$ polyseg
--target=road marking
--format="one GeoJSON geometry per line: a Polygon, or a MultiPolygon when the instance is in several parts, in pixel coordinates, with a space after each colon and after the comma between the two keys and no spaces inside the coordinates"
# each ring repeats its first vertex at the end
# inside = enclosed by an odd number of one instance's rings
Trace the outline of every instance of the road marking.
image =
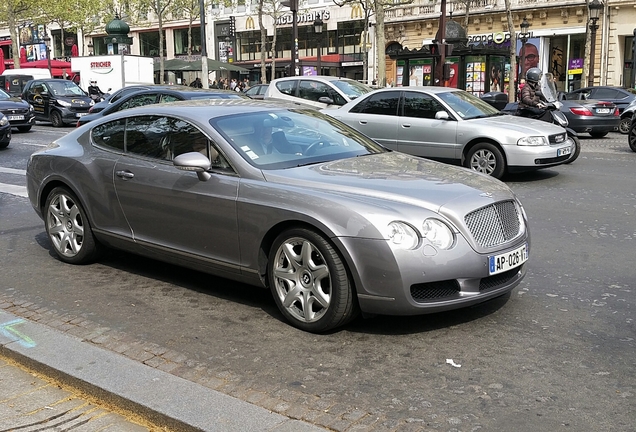
{"type": "Polygon", "coordinates": [[[16,169],[10,168],[0,167],[0,173],[17,174],[22,175],[26,175],[26,170],[16,169]]]}
{"type": "Polygon", "coordinates": [[[14,327],[26,321],[23,319],[16,319],[11,321],[0,324],[0,331],[8,338],[13,339],[17,339],[17,342],[26,347],[30,348],[35,346],[36,344],[32,339],[14,327]]]}
{"type": "Polygon", "coordinates": [[[0,193],[6,193],[11,194],[17,196],[28,198],[27,188],[24,186],[19,186],[8,184],[0,183],[0,193]]]}

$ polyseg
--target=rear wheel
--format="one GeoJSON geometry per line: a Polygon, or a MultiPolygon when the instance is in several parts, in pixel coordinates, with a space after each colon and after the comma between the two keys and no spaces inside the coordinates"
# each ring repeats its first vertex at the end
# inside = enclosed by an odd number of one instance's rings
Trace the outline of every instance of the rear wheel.
{"type": "Polygon", "coordinates": [[[636,152],[636,127],[635,129],[636,124],[631,124],[630,129],[628,136],[628,142],[630,147],[632,151],[636,152]]]}
{"type": "Polygon", "coordinates": [[[29,132],[31,130],[32,126],[30,125],[26,126],[19,126],[18,129],[21,132],[29,132]]]}
{"type": "Polygon", "coordinates": [[[357,316],[358,308],[347,270],[345,265],[334,247],[319,234],[304,228],[295,228],[282,233],[275,240],[269,253],[268,272],[269,284],[276,303],[280,311],[291,324],[303,330],[311,332],[324,332],[344,324],[357,316]]]}
{"type": "Polygon", "coordinates": [[[631,116],[627,116],[623,118],[622,117],[619,126],[619,132],[623,134],[628,134],[631,124],[631,116]]]}
{"type": "Polygon", "coordinates": [[[56,127],[62,127],[63,125],[63,120],[61,114],[57,111],[52,111],[50,114],[50,120],[53,126],[56,127]]]}
{"type": "Polygon", "coordinates": [[[503,154],[495,145],[488,143],[479,143],[472,147],[468,154],[465,163],[466,167],[478,172],[486,174],[499,179],[505,174],[505,160],[503,154]]]}
{"type": "Polygon", "coordinates": [[[590,136],[594,138],[600,138],[604,137],[609,133],[607,132],[590,132],[590,136]]]}
{"type": "Polygon", "coordinates": [[[55,251],[62,261],[73,264],[84,264],[92,261],[98,257],[100,248],[94,236],[85,211],[74,194],[65,187],[57,187],[51,191],[47,198],[44,210],[44,217],[46,230],[55,251]]]}
{"type": "Polygon", "coordinates": [[[575,144],[575,149],[569,160],[565,162],[565,164],[569,164],[575,161],[579,156],[581,148],[580,140],[576,137],[571,137],[575,144]]]}
{"type": "Polygon", "coordinates": [[[9,146],[10,142],[6,141],[8,142],[0,142],[0,149],[3,149],[9,146]]]}

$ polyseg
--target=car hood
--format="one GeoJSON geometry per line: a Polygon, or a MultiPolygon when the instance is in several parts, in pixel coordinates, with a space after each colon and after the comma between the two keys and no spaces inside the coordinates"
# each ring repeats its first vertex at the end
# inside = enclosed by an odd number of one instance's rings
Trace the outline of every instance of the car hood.
{"type": "Polygon", "coordinates": [[[29,104],[25,101],[20,98],[14,97],[13,97],[9,99],[0,100],[0,109],[21,108],[28,108],[29,104]]]}
{"type": "Polygon", "coordinates": [[[264,171],[266,181],[293,184],[305,190],[324,191],[341,196],[344,200],[364,198],[381,200],[383,206],[389,201],[401,204],[426,208],[432,211],[445,214],[463,214],[466,208],[475,209],[496,201],[513,198],[514,194],[505,184],[494,178],[459,167],[432,161],[397,152],[390,152],[380,154],[364,156],[278,171],[264,171]]]}
{"type": "Polygon", "coordinates": [[[72,106],[77,107],[89,107],[92,105],[90,105],[92,101],[90,97],[88,97],[78,96],[74,97],[59,96],[55,99],[71,103],[72,106]]]}
{"type": "Polygon", "coordinates": [[[563,129],[559,126],[542,121],[520,116],[505,115],[503,116],[465,120],[466,122],[473,123],[473,122],[485,127],[490,127],[502,129],[528,135],[549,135],[562,133],[563,129]]]}

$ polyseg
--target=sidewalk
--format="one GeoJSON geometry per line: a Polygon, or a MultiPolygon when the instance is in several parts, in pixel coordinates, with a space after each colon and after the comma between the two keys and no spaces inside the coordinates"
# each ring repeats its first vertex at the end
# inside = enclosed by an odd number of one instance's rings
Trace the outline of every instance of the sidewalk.
{"type": "MultiPolygon", "coordinates": [[[[16,316],[5,311],[0,311],[0,355],[63,384],[76,388],[99,401],[135,414],[157,425],[173,431],[229,431],[320,432],[326,430],[311,424],[289,418],[140,363],[110,351],[105,350],[43,325],[16,316]]],[[[69,392],[40,379],[17,366],[0,359],[0,423],[4,431],[19,427],[24,432],[32,430],[21,426],[37,422],[33,430],[59,423],[66,427],[84,422],[78,431],[116,430],[123,432],[133,432],[149,430],[116,413],[96,407],[69,392]]]]}

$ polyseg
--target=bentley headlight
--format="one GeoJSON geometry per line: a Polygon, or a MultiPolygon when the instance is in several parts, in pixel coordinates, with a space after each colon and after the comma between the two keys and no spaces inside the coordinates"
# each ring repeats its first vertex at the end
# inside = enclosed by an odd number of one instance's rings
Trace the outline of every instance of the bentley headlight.
{"type": "Polygon", "coordinates": [[[6,116],[2,116],[0,119],[0,126],[4,126],[8,124],[9,122],[7,117],[6,116]]]}
{"type": "Polygon", "coordinates": [[[66,107],[70,107],[72,104],[66,101],[61,100],[57,100],[57,103],[62,106],[66,107]]]}
{"type": "Polygon", "coordinates": [[[527,137],[520,138],[517,143],[517,145],[522,146],[538,146],[549,145],[547,138],[543,136],[525,136],[527,137]]]}
{"type": "Polygon", "coordinates": [[[426,239],[433,245],[440,249],[445,250],[450,249],[454,243],[454,235],[451,229],[442,221],[435,219],[426,219],[422,226],[422,236],[426,239]]]}
{"type": "Polygon", "coordinates": [[[419,243],[419,236],[414,228],[403,222],[395,221],[388,224],[388,239],[396,246],[403,249],[413,249],[417,247],[419,243]]]}

